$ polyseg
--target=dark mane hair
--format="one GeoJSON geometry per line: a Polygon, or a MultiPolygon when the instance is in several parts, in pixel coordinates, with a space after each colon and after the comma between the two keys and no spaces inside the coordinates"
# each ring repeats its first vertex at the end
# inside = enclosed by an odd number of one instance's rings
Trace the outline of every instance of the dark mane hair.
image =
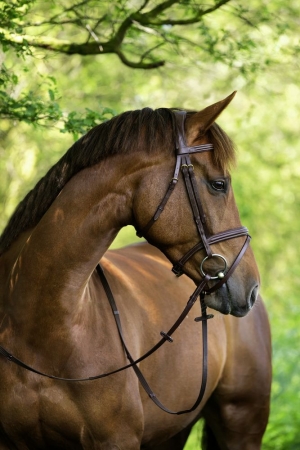
{"type": "Polygon", "coordinates": [[[209,129],[207,133],[209,141],[214,145],[214,150],[212,153],[213,162],[216,166],[224,171],[228,171],[235,166],[236,160],[236,154],[234,144],[230,138],[222,129],[217,123],[214,123],[209,129]]]}
{"type": "MultiPolygon", "coordinates": [[[[107,157],[117,154],[125,154],[142,145],[147,147],[149,152],[162,147],[174,151],[176,136],[175,118],[171,109],[163,108],[155,110],[145,108],[141,110],[129,111],[121,114],[102,124],[95,127],[71,146],[65,154],[47,173],[25,197],[19,204],[10,219],[0,238],[0,255],[4,252],[21,233],[37,225],[37,224],[66,184],[73,176],[83,169],[94,165],[107,157]]],[[[216,164],[225,169],[234,159],[234,150],[231,141],[221,128],[214,124],[209,130],[211,142],[215,145],[214,159],[216,164]]]]}

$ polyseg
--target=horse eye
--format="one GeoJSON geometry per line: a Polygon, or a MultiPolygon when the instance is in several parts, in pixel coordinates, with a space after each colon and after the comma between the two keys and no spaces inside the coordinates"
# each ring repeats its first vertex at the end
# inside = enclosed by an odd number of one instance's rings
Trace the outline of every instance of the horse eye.
{"type": "Polygon", "coordinates": [[[226,189],[226,182],[223,180],[215,180],[211,182],[211,185],[214,190],[219,191],[225,191],[226,189]]]}

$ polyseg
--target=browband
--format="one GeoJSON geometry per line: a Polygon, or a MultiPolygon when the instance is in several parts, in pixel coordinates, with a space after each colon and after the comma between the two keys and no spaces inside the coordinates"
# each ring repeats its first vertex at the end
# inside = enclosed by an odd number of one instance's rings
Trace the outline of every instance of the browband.
{"type": "Polygon", "coordinates": [[[176,150],[176,154],[179,155],[195,153],[209,151],[213,150],[213,144],[204,144],[190,147],[186,145],[185,138],[185,133],[184,126],[186,118],[187,112],[185,111],[176,111],[175,116],[177,125],[177,129],[176,150]]]}

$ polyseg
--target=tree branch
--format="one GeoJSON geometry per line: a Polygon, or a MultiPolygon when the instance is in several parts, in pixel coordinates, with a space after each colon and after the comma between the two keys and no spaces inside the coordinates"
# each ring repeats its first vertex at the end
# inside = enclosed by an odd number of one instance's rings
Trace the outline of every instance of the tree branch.
{"type": "Polygon", "coordinates": [[[150,18],[154,16],[152,15],[153,10],[149,13],[140,14],[139,22],[144,25],[154,25],[158,26],[167,25],[184,25],[193,24],[199,22],[203,16],[211,13],[215,11],[232,0],[221,0],[213,6],[207,9],[199,9],[198,13],[194,16],[190,18],[186,19],[172,19],[154,20],[150,18]]]}
{"type": "Polygon", "coordinates": [[[48,50],[55,51],[71,55],[72,54],[88,55],[92,55],[99,54],[99,45],[101,45],[103,49],[101,53],[114,53],[114,49],[110,43],[99,43],[95,42],[85,43],[73,43],[67,40],[58,39],[48,36],[40,36],[22,35],[22,36],[11,33],[9,33],[5,30],[0,28],[0,35],[4,36],[6,42],[11,42],[12,44],[27,45],[34,47],[43,48],[48,50]]]}
{"type": "MultiPolygon", "coordinates": [[[[156,17],[164,11],[172,6],[177,3],[180,3],[180,0],[167,0],[165,1],[146,13],[140,14],[142,13],[135,13],[138,14],[140,16],[150,20],[151,18],[152,17],[156,17]]],[[[150,23],[150,21],[149,22],[146,23],[150,23]]]]}
{"type": "Polygon", "coordinates": [[[119,50],[115,52],[123,63],[129,67],[133,68],[144,69],[151,69],[160,67],[164,65],[166,61],[158,61],[151,63],[143,63],[143,59],[145,58],[146,54],[142,55],[142,56],[139,62],[137,62],[129,61],[123,53],[119,50]]]}
{"type": "Polygon", "coordinates": [[[55,51],[70,55],[74,54],[87,55],[95,55],[113,53],[117,55],[124,64],[131,68],[150,69],[156,68],[164,65],[165,61],[159,61],[148,63],[142,62],[144,55],[139,62],[135,62],[128,60],[117,44],[113,41],[109,41],[105,43],[98,42],[100,41],[75,44],[68,41],[60,40],[45,36],[31,36],[27,35],[21,36],[9,34],[2,29],[0,29],[0,36],[3,32],[6,41],[22,46],[23,45],[28,45],[34,47],[43,48],[47,50],[55,51]]]}
{"type": "MultiPolygon", "coordinates": [[[[167,0],[163,1],[149,11],[142,12],[149,4],[149,0],[144,0],[139,8],[131,13],[125,10],[118,11],[117,19],[109,16],[107,12],[99,18],[88,18],[80,11],[80,7],[87,7],[90,0],[83,0],[42,22],[41,26],[46,24],[53,25],[72,24],[86,30],[92,39],[75,43],[70,40],[58,39],[44,33],[40,35],[19,35],[0,28],[0,38],[5,44],[23,47],[36,47],[69,55],[76,54],[83,55],[116,54],[125,65],[134,68],[151,69],[165,65],[163,60],[151,61],[150,56],[154,50],[167,42],[163,31],[156,28],[165,25],[187,25],[200,22],[202,17],[215,11],[233,0],[219,0],[212,6],[205,9],[200,5],[192,5],[188,2],[181,4],[181,0],[167,0]],[[125,56],[123,47],[132,36],[137,37],[140,33],[156,36],[156,42],[152,42],[153,38],[146,40],[140,51],[139,62],[132,61],[125,56]],[[193,13],[192,17],[184,18],[176,17],[168,19],[158,18],[167,10],[172,11],[172,6],[177,5],[192,8],[193,13]],[[100,35],[109,35],[105,31],[105,26],[110,28],[109,38],[99,39],[100,35]],[[75,14],[75,18],[71,16],[65,17],[66,13],[75,14]],[[101,22],[101,29],[96,30],[101,22]],[[114,31],[114,24],[118,25],[114,31]]],[[[36,26],[40,24],[36,23],[28,26],[36,26]]],[[[83,36],[81,32],[81,41],[83,36]]]]}

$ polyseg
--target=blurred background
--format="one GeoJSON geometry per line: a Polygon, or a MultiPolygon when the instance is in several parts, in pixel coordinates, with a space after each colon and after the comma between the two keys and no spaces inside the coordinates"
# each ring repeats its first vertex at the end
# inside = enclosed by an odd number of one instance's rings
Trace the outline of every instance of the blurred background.
{"type": "MultiPolygon", "coordinates": [[[[0,226],[1,231],[17,204],[44,174],[86,130],[120,112],[145,107],[176,107],[200,109],[225,97],[235,90],[239,92],[218,122],[235,142],[238,154],[238,164],[232,175],[235,194],[243,225],[249,228],[262,279],[262,294],[268,309],[273,334],[273,362],[274,372],[270,420],[263,444],[263,450],[300,450],[300,328],[300,260],[299,255],[300,151],[299,128],[300,105],[299,64],[300,45],[299,38],[300,6],[298,0],[250,1],[246,3],[236,0],[210,0],[206,3],[196,0],[69,1],[65,0],[42,1],[10,0],[0,2],[0,226]]],[[[112,247],[124,246],[136,239],[133,229],[127,226],[118,236],[112,247]]],[[[197,424],[186,446],[187,450],[198,449],[201,426],[197,424]]]]}

